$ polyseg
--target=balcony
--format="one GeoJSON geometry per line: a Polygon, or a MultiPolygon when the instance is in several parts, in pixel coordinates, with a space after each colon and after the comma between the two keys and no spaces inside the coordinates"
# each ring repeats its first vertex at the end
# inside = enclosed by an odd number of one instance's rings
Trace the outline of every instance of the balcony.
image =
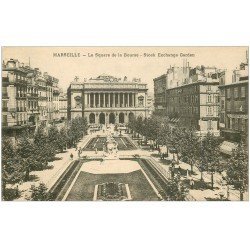
{"type": "Polygon", "coordinates": [[[21,107],[17,107],[16,111],[19,112],[26,112],[28,110],[25,108],[21,107]]]}
{"type": "Polygon", "coordinates": [[[25,94],[21,94],[17,93],[16,98],[26,98],[28,96],[25,94]]]}

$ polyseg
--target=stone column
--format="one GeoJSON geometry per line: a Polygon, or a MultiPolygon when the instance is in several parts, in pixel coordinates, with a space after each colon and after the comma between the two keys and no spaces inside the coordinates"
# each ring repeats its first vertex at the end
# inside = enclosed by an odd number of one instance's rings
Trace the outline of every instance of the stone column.
{"type": "Polygon", "coordinates": [[[110,100],[111,96],[109,92],[108,94],[108,107],[110,107],[110,100]]]}
{"type": "Polygon", "coordinates": [[[124,93],[122,93],[122,107],[125,107],[124,99],[126,99],[124,97],[124,93]]]}
{"type": "Polygon", "coordinates": [[[118,93],[118,107],[121,107],[120,100],[120,93],[118,93]]]}
{"type": "Polygon", "coordinates": [[[100,98],[101,94],[99,92],[98,97],[99,95],[98,106],[101,107],[100,99],[101,100],[100,98]]]}
{"type": "Polygon", "coordinates": [[[134,107],[134,93],[132,93],[132,107],[134,107]]]}
{"type": "Polygon", "coordinates": [[[90,93],[88,93],[88,107],[90,107],[90,93]]]}
{"type": "Polygon", "coordinates": [[[130,93],[128,93],[128,107],[130,107],[130,93]]]}
{"type": "Polygon", "coordinates": [[[115,107],[115,93],[113,93],[113,105],[111,106],[115,107]]]}
{"type": "Polygon", "coordinates": [[[86,108],[88,104],[87,103],[88,99],[87,101],[88,94],[85,93],[84,96],[84,102],[85,108],[86,108]]]}
{"type": "Polygon", "coordinates": [[[95,97],[95,93],[93,93],[93,107],[96,107],[95,97]]]}

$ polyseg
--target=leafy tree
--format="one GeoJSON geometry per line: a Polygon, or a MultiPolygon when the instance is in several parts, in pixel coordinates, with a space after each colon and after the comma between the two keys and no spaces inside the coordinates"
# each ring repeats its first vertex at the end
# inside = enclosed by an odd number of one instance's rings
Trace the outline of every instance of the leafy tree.
{"type": "Polygon", "coordinates": [[[67,146],[67,139],[68,141],[67,131],[66,127],[62,127],[59,132],[59,136],[57,140],[57,146],[60,151],[63,152],[63,151],[67,146]]]}
{"type": "Polygon", "coordinates": [[[7,165],[2,165],[2,189],[3,199],[7,199],[6,194],[6,184],[12,184],[12,185],[20,182],[24,180],[25,176],[25,170],[22,164],[20,157],[18,157],[14,156],[8,163],[7,165]]]}
{"type": "Polygon", "coordinates": [[[182,134],[180,146],[181,156],[182,161],[186,162],[187,163],[191,166],[191,173],[193,173],[193,166],[195,163],[197,159],[197,156],[199,148],[199,139],[195,132],[191,130],[184,130],[182,134]]]}
{"type": "Polygon", "coordinates": [[[15,151],[13,143],[11,139],[9,138],[4,136],[2,139],[2,164],[5,165],[7,164],[9,160],[13,158],[15,155],[15,151]]]}
{"type": "Polygon", "coordinates": [[[143,119],[140,115],[138,118],[137,116],[135,127],[135,131],[137,132],[137,136],[138,138],[140,133],[142,136],[143,132],[143,119]]]}
{"type": "Polygon", "coordinates": [[[236,190],[239,190],[240,194],[240,200],[243,200],[243,196],[244,192],[248,190],[248,153],[246,147],[242,144],[240,144],[234,152],[228,161],[227,166],[227,172],[226,170],[227,176],[227,181],[229,185],[233,185],[236,190]]]}
{"type": "Polygon", "coordinates": [[[199,147],[197,151],[197,158],[196,163],[197,167],[201,173],[201,180],[203,180],[202,175],[203,172],[206,171],[211,174],[211,189],[213,189],[214,185],[214,176],[215,172],[221,172],[222,170],[222,166],[223,166],[221,161],[222,159],[220,153],[219,146],[221,143],[222,138],[216,137],[210,133],[207,134],[207,135],[200,139],[200,143],[199,147]]]}
{"type": "Polygon", "coordinates": [[[45,130],[45,127],[42,125],[40,125],[37,130],[34,136],[34,141],[37,158],[38,163],[40,160],[41,164],[37,166],[37,170],[40,170],[46,167],[49,161],[53,161],[55,156],[57,146],[56,143],[56,139],[55,134],[56,128],[54,131],[54,128],[48,130],[48,134],[45,130]],[[50,134],[50,139],[49,137],[50,134]]]}
{"type": "Polygon", "coordinates": [[[49,127],[48,132],[48,142],[53,149],[56,150],[58,149],[58,144],[59,134],[58,127],[57,129],[56,125],[53,125],[49,127]]]}
{"type": "Polygon", "coordinates": [[[165,190],[166,193],[169,200],[174,201],[184,201],[188,192],[188,189],[183,184],[177,176],[176,178],[175,178],[168,180],[165,190]]]}
{"type": "Polygon", "coordinates": [[[25,170],[25,181],[28,181],[29,179],[29,175],[31,170],[34,166],[36,162],[34,158],[38,155],[35,154],[35,149],[34,145],[27,132],[24,132],[18,140],[17,151],[16,151],[18,155],[22,160],[22,165],[24,166],[25,170]]]}
{"type": "Polygon", "coordinates": [[[30,191],[31,191],[31,195],[30,200],[33,201],[47,201],[49,197],[47,190],[48,190],[48,189],[44,183],[40,183],[39,186],[32,185],[30,191]]]}
{"type": "Polygon", "coordinates": [[[36,145],[45,144],[47,143],[47,134],[45,132],[45,127],[44,125],[40,125],[34,135],[34,142],[36,145]]]}

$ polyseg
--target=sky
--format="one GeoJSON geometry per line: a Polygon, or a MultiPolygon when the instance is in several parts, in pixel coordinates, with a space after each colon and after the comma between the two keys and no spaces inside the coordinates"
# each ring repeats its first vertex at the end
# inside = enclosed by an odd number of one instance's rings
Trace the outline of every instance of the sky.
{"type": "Polygon", "coordinates": [[[183,66],[183,59],[187,60],[192,68],[198,65],[213,66],[230,71],[239,68],[239,64],[246,61],[246,52],[249,47],[2,47],[2,60],[6,60],[10,58],[17,59],[21,62],[28,64],[29,60],[31,68],[38,68],[43,72],[47,72],[51,75],[59,79],[59,87],[66,91],[71,81],[77,76],[82,80],[86,78],[96,77],[104,73],[110,75],[120,78],[126,76],[130,79],[134,78],[141,78],[141,81],[148,84],[149,92],[151,95],[153,92],[153,79],[165,73],[169,66],[183,66]],[[80,57],[58,57],[56,53],[79,53],[80,57]],[[181,57],[181,53],[187,55],[181,57]],[[111,57],[106,57],[108,53],[111,57]],[[159,53],[164,56],[158,56],[159,53]],[[128,54],[131,56],[124,56],[128,54]]]}

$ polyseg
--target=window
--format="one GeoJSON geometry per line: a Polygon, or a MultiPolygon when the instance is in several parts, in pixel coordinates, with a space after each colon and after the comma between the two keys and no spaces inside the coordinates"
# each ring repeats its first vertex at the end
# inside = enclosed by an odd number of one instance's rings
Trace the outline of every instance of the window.
{"type": "Polygon", "coordinates": [[[231,97],[231,95],[229,87],[226,91],[227,97],[229,100],[231,97]]]}
{"type": "Polygon", "coordinates": [[[231,111],[231,102],[229,101],[227,101],[226,105],[226,109],[227,111],[231,111]]]}
{"type": "Polygon", "coordinates": [[[218,95],[215,96],[216,103],[219,103],[220,101],[220,96],[218,95]]]}
{"type": "Polygon", "coordinates": [[[244,97],[242,98],[246,97],[246,89],[243,85],[241,88],[241,97],[244,97]]]}
{"type": "Polygon", "coordinates": [[[238,87],[235,87],[234,90],[234,98],[238,98],[238,87]]]}
{"type": "Polygon", "coordinates": [[[221,100],[221,110],[224,110],[225,108],[225,101],[223,100],[221,100]]]}
{"type": "Polygon", "coordinates": [[[211,103],[212,101],[212,96],[209,94],[207,97],[207,102],[211,103]]]}
{"type": "Polygon", "coordinates": [[[210,107],[207,108],[207,113],[208,115],[212,115],[212,108],[210,107]]]}

